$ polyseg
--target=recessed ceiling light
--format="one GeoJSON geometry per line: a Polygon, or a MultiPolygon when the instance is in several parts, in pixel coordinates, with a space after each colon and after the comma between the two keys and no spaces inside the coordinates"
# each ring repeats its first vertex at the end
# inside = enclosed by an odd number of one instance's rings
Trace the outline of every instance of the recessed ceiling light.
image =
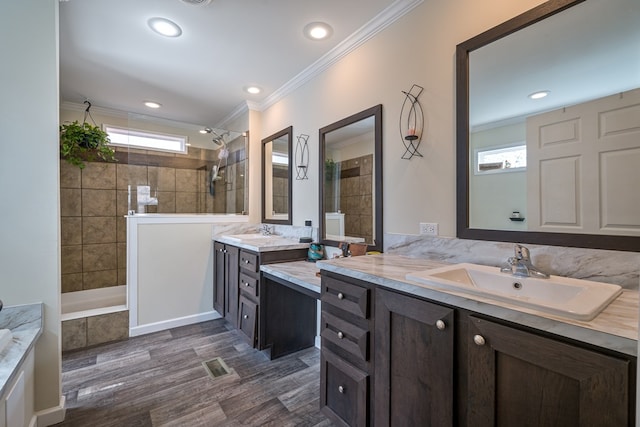
{"type": "Polygon", "coordinates": [[[261,90],[259,87],[255,86],[249,86],[245,88],[245,91],[251,94],[257,94],[261,92],[261,90]]]}
{"type": "Polygon", "coordinates": [[[161,104],[160,104],[156,102],[150,101],[146,101],[145,100],[144,105],[150,108],[157,109],[161,107],[161,104]]]}
{"type": "Polygon", "coordinates": [[[304,35],[309,38],[313,40],[322,40],[327,38],[331,36],[333,31],[332,27],[326,23],[322,22],[313,22],[306,25],[303,30],[304,35]]]}
{"type": "Polygon", "coordinates": [[[172,21],[165,18],[155,17],[148,20],[148,24],[151,29],[155,32],[161,35],[168,37],[177,37],[182,34],[182,30],[177,24],[172,21]]]}
{"type": "Polygon", "coordinates": [[[545,97],[549,95],[550,91],[546,90],[542,91],[538,91],[533,93],[527,96],[531,99],[540,99],[545,97]]]}

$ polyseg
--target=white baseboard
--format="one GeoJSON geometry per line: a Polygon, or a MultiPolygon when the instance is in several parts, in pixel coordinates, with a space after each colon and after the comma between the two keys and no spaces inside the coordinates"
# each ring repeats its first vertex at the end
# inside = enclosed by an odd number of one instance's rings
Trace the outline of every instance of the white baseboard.
{"type": "Polygon", "coordinates": [[[216,311],[209,311],[211,312],[200,313],[193,315],[153,323],[149,324],[136,326],[129,329],[129,336],[133,337],[178,327],[221,318],[222,316],[216,311]]]}
{"type": "Polygon", "coordinates": [[[64,395],[60,399],[59,405],[58,406],[39,411],[34,414],[34,418],[28,426],[46,427],[63,422],[66,414],[66,407],[65,409],[66,399],[64,395]]]}

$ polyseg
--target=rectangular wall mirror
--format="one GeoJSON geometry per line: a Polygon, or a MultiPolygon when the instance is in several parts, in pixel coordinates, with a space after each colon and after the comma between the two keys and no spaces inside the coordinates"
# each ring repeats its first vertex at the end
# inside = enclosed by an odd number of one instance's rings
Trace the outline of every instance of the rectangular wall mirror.
{"type": "Polygon", "coordinates": [[[383,251],[382,220],[382,106],[378,105],[322,128],[319,132],[320,150],[320,211],[319,232],[320,240],[326,244],[336,245],[340,242],[367,243],[368,250],[383,251]]]}
{"type": "Polygon", "coordinates": [[[462,238],[636,251],[640,250],[640,193],[636,188],[640,178],[640,57],[636,54],[640,48],[640,3],[636,0],[551,0],[457,46],[457,111],[458,237],[462,238]]]}
{"type": "Polygon", "coordinates": [[[292,225],[292,169],[291,164],[292,142],[292,128],[291,126],[262,140],[262,223],[292,225]]]}

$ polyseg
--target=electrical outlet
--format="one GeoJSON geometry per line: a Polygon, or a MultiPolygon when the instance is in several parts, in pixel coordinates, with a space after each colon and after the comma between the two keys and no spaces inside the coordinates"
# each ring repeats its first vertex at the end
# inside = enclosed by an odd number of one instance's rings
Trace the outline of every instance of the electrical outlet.
{"type": "Polygon", "coordinates": [[[428,235],[437,236],[438,234],[438,224],[436,223],[420,223],[420,234],[423,235],[428,235]]]}

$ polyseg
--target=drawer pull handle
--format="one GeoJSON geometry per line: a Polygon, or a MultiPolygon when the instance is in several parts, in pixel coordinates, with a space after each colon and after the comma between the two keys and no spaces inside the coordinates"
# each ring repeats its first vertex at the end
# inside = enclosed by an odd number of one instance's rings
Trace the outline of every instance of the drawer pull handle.
{"type": "Polygon", "coordinates": [[[479,346],[481,346],[485,345],[486,342],[483,336],[479,335],[475,335],[473,338],[474,343],[479,346]]]}
{"type": "Polygon", "coordinates": [[[444,330],[446,327],[446,325],[444,321],[442,320],[437,320],[435,325],[438,330],[444,330]]]}
{"type": "Polygon", "coordinates": [[[344,294],[340,292],[340,293],[337,294],[338,299],[342,300],[343,298],[344,300],[344,294]]]}
{"type": "Polygon", "coordinates": [[[243,318],[245,319],[248,319],[249,317],[249,316],[245,314],[244,316],[243,314],[243,318]]]}
{"type": "Polygon", "coordinates": [[[343,386],[338,386],[338,389],[339,393],[344,394],[345,392],[345,387],[343,386]]]}
{"type": "Polygon", "coordinates": [[[337,333],[338,338],[342,339],[344,338],[344,334],[342,332],[338,332],[338,335],[337,333]]]}
{"type": "Polygon", "coordinates": [[[243,259],[243,261],[245,264],[249,264],[251,262],[247,259],[243,259]]]}
{"type": "Polygon", "coordinates": [[[249,286],[249,283],[248,282],[244,282],[242,283],[246,286],[249,286]]]}

